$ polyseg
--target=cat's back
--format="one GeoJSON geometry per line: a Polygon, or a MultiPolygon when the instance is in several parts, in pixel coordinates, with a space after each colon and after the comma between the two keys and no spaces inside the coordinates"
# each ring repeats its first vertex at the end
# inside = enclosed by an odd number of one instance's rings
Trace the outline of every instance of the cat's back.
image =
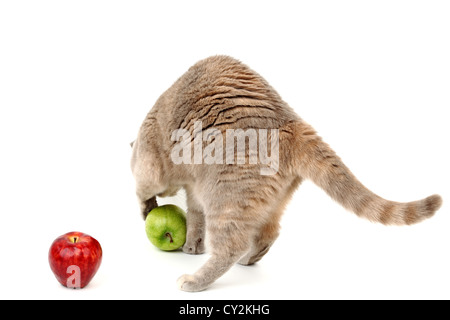
{"type": "Polygon", "coordinates": [[[278,94],[268,83],[264,78],[244,64],[233,58],[221,55],[207,58],[198,62],[189,69],[166,93],[170,106],[166,105],[165,108],[170,108],[171,122],[175,128],[192,130],[195,121],[202,121],[203,130],[212,127],[222,130],[230,128],[278,128],[289,122],[298,118],[291,108],[284,102],[278,94]]]}

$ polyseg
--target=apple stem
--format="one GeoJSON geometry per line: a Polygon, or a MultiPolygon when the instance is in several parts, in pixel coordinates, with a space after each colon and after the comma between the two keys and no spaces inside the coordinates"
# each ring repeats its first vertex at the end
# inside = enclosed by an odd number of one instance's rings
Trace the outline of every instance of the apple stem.
{"type": "Polygon", "coordinates": [[[170,238],[170,243],[173,243],[173,239],[170,233],[168,231],[167,233],[166,231],[165,236],[170,238]]]}

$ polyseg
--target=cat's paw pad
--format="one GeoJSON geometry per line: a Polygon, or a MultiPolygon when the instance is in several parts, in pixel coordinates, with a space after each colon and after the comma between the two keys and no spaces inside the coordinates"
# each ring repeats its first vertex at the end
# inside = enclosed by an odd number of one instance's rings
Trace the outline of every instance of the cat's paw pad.
{"type": "Polygon", "coordinates": [[[202,254],[205,252],[205,248],[203,239],[202,238],[198,238],[194,240],[192,240],[188,239],[184,245],[182,249],[183,251],[184,252],[188,254],[202,254]]]}
{"type": "Polygon", "coordinates": [[[192,292],[200,291],[205,289],[205,287],[192,275],[185,274],[178,278],[177,283],[178,288],[183,291],[192,292]]]}

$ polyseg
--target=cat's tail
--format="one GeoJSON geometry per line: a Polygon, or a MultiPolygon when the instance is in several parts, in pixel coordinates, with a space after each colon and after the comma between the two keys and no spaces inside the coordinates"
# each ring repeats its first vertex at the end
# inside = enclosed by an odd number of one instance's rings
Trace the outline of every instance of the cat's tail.
{"type": "Polygon", "coordinates": [[[374,222],[379,222],[383,224],[392,225],[414,224],[432,216],[441,207],[442,199],[439,195],[433,195],[421,200],[406,203],[390,201],[375,194],[365,187],[352,173],[335,153],[316,133],[308,124],[301,122],[294,125],[293,131],[295,137],[296,167],[300,176],[311,180],[327,192],[332,198],[351,211],[374,222]]]}

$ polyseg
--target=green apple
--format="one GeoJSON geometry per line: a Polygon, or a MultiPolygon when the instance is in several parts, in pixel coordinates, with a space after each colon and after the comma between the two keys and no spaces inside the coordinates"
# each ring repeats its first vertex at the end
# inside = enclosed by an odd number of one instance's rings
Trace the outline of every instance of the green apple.
{"type": "Polygon", "coordinates": [[[182,209],[175,205],[164,205],[155,208],[150,211],[146,218],[145,223],[146,234],[151,243],[160,249],[166,251],[173,251],[183,246],[186,240],[186,222],[185,213],[182,209]]]}

